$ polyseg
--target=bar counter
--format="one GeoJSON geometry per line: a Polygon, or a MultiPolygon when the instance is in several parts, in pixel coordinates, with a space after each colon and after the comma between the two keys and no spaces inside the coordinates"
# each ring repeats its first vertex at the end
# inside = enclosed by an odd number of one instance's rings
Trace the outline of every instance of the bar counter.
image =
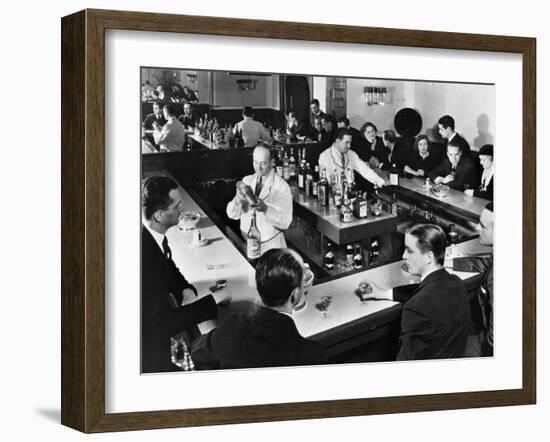
{"type": "MultiPolygon", "coordinates": [[[[340,358],[349,351],[366,346],[375,346],[375,342],[382,342],[385,347],[396,347],[401,305],[391,299],[392,288],[399,285],[418,282],[418,278],[411,275],[402,268],[403,260],[357,273],[323,283],[314,283],[307,294],[305,307],[294,314],[294,320],[302,335],[318,341],[326,347],[332,361],[348,361],[340,358]],[[385,299],[361,302],[355,292],[360,281],[368,281],[374,289],[373,297],[385,299]],[[333,296],[326,319],[315,306],[325,296],[333,296]]],[[[211,219],[184,188],[180,188],[184,207],[195,210],[203,215],[196,227],[208,241],[206,245],[198,247],[192,245],[192,231],[181,230],[177,227],[170,229],[167,234],[173,253],[173,259],[186,277],[197,289],[201,297],[209,292],[217,279],[227,279],[233,298],[228,306],[220,307],[218,321],[234,313],[252,313],[261,303],[255,287],[254,270],[243,255],[243,248],[236,247],[234,238],[230,239],[211,219]]],[[[455,246],[457,251],[463,254],[476,253],[489,250],[476,239],[455,246]]],[[[479,275],[472,273],[451,271],[464,280],[470,292],[475,292],[479,275]]],[[[217,321],[207,321],[200,325],[201,332],[205,333],[214,327],[217,321]]],[[[395,355],[391,353],[385,356],[373,355],[368,360],[390,360],[395,355]]]]}

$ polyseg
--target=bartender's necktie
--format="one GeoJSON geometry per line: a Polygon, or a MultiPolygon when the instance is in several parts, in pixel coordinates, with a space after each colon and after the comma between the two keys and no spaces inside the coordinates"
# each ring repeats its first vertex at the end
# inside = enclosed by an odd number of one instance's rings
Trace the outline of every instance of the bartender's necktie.
{"type": "Polygon", "coordinates": [[[341,156],[342,168],[345,169],[345,154],[343,153],[341,153],[341,156]]]}
{"type": "Polygon", "coordinates": [[[165,258],[169,260],[171,259],[171,250],[168,244],[168,242],[166,236],[165,236],[162,242],[162,245],[164,253],[165,258]]]}
{"type": "Polygon", "coordinates": [[[260,176],[257,181],[255,189],[255,196],[258,197],[261,191],[262,187],[262,177],[260,176]]]}

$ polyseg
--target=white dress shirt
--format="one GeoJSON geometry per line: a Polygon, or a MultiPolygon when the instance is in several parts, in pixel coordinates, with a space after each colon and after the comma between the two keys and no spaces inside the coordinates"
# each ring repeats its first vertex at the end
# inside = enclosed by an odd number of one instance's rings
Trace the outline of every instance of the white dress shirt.
{"type": "Polygon", "coordinates": [[[155,241],[158,245],[161,251],[164,253],[163,243],[165,236],[165,235],[155,231],[155,230],[151,229],[151,228],[147,223],[143,221],[142,223],[143,225],[149,232],[155,241]]]}
{"type": "MultiPolygon", "coordinates": [[[[290,188],[286,181],[278,175],[272,170],[268,176],[262,178],[262,182],[263,186],[258,197],[266,204],[267,208],[265,212],[256,212],[256,221],[257,227],[260,232],[262,254],[270,249],[287,247],[283,231],[287,229],[292,221],[293,213],[293,204],[290,188]]],[[[252,217],[252,213],[247,202],[243,202],[235,198],[228,203],[226,210],[227,215],[232,219],[240,219],[240,228],[244,238],[250,228],[252,217]]],[[[251,187],[254,191],[258,178],[257,173],[243,178],[242,182],[251,187]]]]}
{"type": "Polygon", "coordinates": [[[494,164],[490,164],[492,165],[488,168],[483,170],[483,173],[481,179],[481,190],[485,191],[493,176],[494,170],[494,164]]]}
{"type": "Polygon", "coordinates": [[[259,122],[250,117],[244,117],[244,119],[235,125],[237,126],[242,133],[243,139],[246,147],[255,147],[258,143],[260,139],[266,141],[271,141],[271,137],[268,130],[259,122]]]}
{"type": "Polygon", "coordinates": [[[351,181],[353,177],[347,175],[354,170],[361,174],[365,179],[374,184],[381,186],[386,182],[363,161],[359,157],[355,151],[351,150],[344,154],[344,164],[342,164],[342,155],[334,145],[321,153],[319,157],[319,170],[321,171],[325,168],[327,180],[330,182],[335,174],[341,174],[343,170],[348,180],[351,181]]]}
{"type": "Polygon", "coordinates": [[[166,124],[162,128],[158,128],[154,130],[153,134],[155,142],[158,145],[163,149],[170,151],[183,151],[183,147],[186,137],[186,132],[184,126],[174,117],[170,117],[166,124]]]}

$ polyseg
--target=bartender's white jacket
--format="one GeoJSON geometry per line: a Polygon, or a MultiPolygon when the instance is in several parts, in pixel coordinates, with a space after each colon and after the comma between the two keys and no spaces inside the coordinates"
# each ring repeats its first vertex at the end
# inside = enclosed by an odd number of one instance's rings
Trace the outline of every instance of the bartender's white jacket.
{"type": "MultiPolygon", "coordinates": [[[[263,180],[263,186],[258,198],[263,200],[267,207],[266,212],[256,212],[256,220],[261,239],[261,250],[262,254],[271,249],[276,248],[282,248],[286,247],[284,232],[289,226],[292,220],[293,214],[293,204],[290,188],[286,181],[278,175],[272,170],[263,180]]],[[[248,202],[239,202],[235,196],[228,204],[226,210],[228,216],[232,219],[240,219],[240,227],[242,235],[245,239],[251,224],[252,212],[249,208],[248,202]]],[[[259,177],[256,173],[252,175],[246,176],[242,179],[243,183],[249,186],[254,190],[259,177]]]]}
{"type": "Polygon", "coordinates": [[[344,162],[342,162],[342,156],[334,145],[332,145],[320,154],[318,163],[320,172],[325,169],[327,178],[331,183],[331,178],[336,174],[341,174],[343,170],[348,180],[353,179],[347,174],[354,170],[360,174],[368,181],[379,186],[384,185],[384,180],[363,161],[359,157],[353,150],[348,150],[344,155],[344,162]]]}

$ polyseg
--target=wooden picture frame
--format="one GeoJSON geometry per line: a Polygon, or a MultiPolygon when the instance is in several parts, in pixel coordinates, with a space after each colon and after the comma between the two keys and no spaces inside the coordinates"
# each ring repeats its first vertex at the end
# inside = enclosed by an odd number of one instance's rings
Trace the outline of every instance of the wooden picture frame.
{"type": "Polygon", "coordinates": [[[315,24],[99,10],[84,10],[62,19],[62,402],[61,420],[63,424],[84,432],[96,432],[317,418],[527,404],[535,404],[536,396],[536,76],[536,40],[532,38],[315,24]],[[499,52],[521,54],[523,73],[523,290],[522,387],[518,389],[293,403],[109,414],[105,412],[105,102],[105,33],[107,29],[184,33],[414,47],[499,52]]]}

